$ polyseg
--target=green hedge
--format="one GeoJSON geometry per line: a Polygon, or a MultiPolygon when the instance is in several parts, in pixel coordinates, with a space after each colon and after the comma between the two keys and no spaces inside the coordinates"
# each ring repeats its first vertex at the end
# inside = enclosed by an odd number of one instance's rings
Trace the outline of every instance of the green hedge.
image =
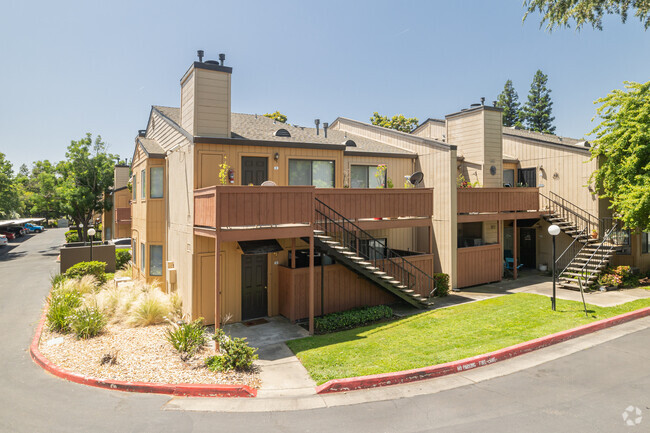
{"type": "Polygon", "coordinates": [[[132,258],[128,248],[119,248],[121,249],[116,249],[115,254],[116,252],[116,269],[122,269],[131,259],[132,258]]]}
{"type": "Polygon", "coordinates": [[[435,273],[431,276],[434,278],[436,289],[434,295],[440,297],[444,297],[448,295],[449,289],[449,275],[444,273],[435,273]]]}
{"type": "Polygon", "coordinates": [[[328,314],[321,317],[315,318],[314,324],[316,333],[327,333],[345,329],[349,329],[373,322],[383,319],[392,317],[393,313],[391,308],[384,305],[379,306],[365,307],[346,311],[328,314]]]}
{"type": "Polygon", "coordinates": [[[88,262],[81,262],[76,264],[71,267],[65,272],[65,276],[69,278],[80,278],[86,275],[94,275],[96,279],[102,283],[106,282],[106,277],[105,270],[107,265],[105,262],[95,261],[90,261],[88,262]]]}
{"type": "Polygon", "coordinates": [[[79,242],[79,239],[78,234],[76,230],[70,230],[65,233],[65,238],[67,243],[79,242]]]}

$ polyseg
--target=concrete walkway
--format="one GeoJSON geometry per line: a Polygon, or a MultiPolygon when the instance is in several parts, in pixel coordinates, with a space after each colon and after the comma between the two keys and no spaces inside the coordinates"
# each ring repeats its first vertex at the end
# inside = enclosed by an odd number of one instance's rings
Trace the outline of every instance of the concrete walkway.
{"type": "Polygon", "coordinates": [[[254,363],[260,370],[260,377],[262,385],[258,392],[258,398],[272,398],[295,397],[310,395],[315,395],[315,383],[299,360],[287,346],[285,342],[289,340],[306,337],[310,334],[303,327],[293,324],[288,320],[282,317],[265,318],[267,322],[250,326],[239,323],[224,326],[224,331],[233,338],[245,338],[252,347],[258,348],[259,359],[254,363]]]}

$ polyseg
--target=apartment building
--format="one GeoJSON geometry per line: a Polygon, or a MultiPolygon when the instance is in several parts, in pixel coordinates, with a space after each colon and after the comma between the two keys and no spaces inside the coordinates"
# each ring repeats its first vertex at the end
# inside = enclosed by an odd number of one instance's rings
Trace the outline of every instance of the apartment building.
{"type": "Polygon", "coordinates": [[[627,238],[632,263],[645,264],[643,236],[620,232],[604,204],[589,187],[589,177],[598,162],[590,159],[589,142],[501,127],[501,109],[478,104],[438,119],[428,119],[410,134],[340,117],[331,124],[316,122],[314,127],[285,124],[257,114],[231,113],[231,81],[234,70],[220,61],[198,59],[181,78],[179,107],[152,106],[146,129],[136,136],[132,168],[132,232],[135,276],[160,283],[164,290],[180,292],[186,315],[219,324],[281,314],[292,320],[308,319],[312,325],[314,315],[401,300],[423,309],[430,302],[434,271],[449,274],[452,287],[461,288],[502,279],[505,271],[515,277],[522,268],[552,267],[551,240],[546,229],[552,222],[562,227],[557,251],[565,251],[561,283],[572,288],[579,274],[588,284],[607,263],[622,263],[627,238]]]}
{"type": "Polygon", "coordinates": [[[117,165],[114,169],[114,185],[110,193],[111,209],[103,212],[101,219],[103,229],[102,232],[102,237],[104,241],[120,238],[127,238],[131,237],[131,206],[130,202],[131,196],[128,186],[130,178],[130,167],[126,165],[117,165]]]}

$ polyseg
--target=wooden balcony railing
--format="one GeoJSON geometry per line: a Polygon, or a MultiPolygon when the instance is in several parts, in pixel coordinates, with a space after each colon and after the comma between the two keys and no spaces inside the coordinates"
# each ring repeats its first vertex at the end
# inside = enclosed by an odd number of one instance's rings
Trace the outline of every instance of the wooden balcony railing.
{"type": "Polygon", "coordinates": [[[411,189],[316,189],[316,197],[324,203],[342,215],[351,220],[375,218],[422,217],[430,218],[433,213],[433,190],[429,188],[411,189]]]}
{"type": "Polygon", "coordinates": [[[125,207],[123,208],[116,208],[115,211],[115,221],[118,223],[127,223],[131,222],[131,208],[129,207],[125,207]]]}
{"type": "Polygon", "coordinates": [[[246,227],[289,225],[311,225],[314,217],[314,194],[315,188],[310,186],[277,186],[273,187],[259,186],[212,186],[194,191],[194,225],[222,229],[246,227]]]}
{"type": "Polygon", "coordinates": [[[478,213],[492,213],[526,211],[537,211],[540,209],[539,188],[533,188],[526,187],[522,188],[457,188],[457,214],[478,213]]]}
{"type": "Polygon", "coordinates": [[[433,209],[433,189],[320,189],[309,186],[231,186],[227,185],[202,188],[194,191],[194,227],[224,230],[302,225],[312,226],[315,216],[315,198],[319,199],[350,220],[372,220],[367,224],[404,225],[423,225],[425,220],[429,225],[433,209]],[[392,221],[373,221],[384,219],[392,221]]]}

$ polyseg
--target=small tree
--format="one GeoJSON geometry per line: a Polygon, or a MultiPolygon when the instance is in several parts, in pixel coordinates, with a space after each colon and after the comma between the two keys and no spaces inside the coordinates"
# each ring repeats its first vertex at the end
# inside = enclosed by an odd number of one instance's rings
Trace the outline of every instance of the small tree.
{"type": "MultiPolygon", "coordinates": [[[[110,189],[113,185],[113,170],[117,156],[106,153],[106,146],[99,135],[93,140],[91,133],[87,133],[86,137],[76,141],[71,141],[66,154],[67,160],[59,163],[58,169],[63,175],[57,191],[61,197],[62,210],[68,214],[78,226],[83,223],[85,229],[89,226],[95,212],[102,212],[111,208],[110,189]]],[[[79,239],[85,242],[86,238],[86,230],[78,229],[79,239]]]]}
{"type": "Polygon", "coordinates": [[[276,111],[272,113],[268,113],[264,114],[264,116],[280,122],[285,124],[287,120],[287,116],[283,114],[276,110],[276,111]]]}
{"type": "Polygon", "coordinates": [[[519,116],[520,112],[520,105],[518,101],[518,95],[514,88],[512,81],[509,78],[505,83],[503,91],[498,95],[496,106],[503,109],[503,125],[509,127],[522,125],[521,124],[519,116]]]}
{"type": "Polygon", "coordinates": [[[378,112],[374,112],[370,120],[373,125],[381,126],[386,128],[393,129],[408,133],[412,132],[417,126],[419,122],[417,118],[407,118],[402,114],[396,115],[389,119],[387,116],[380,115],[378,112]]]}
{"type": "Polygon", "coordinates": [[[14,178],[12,164],[5,157],[4,153],[0,152],[0,219],[11,218],[19,211],[20,204],[19,191],[14,178]]]}
{"type": "Polygon", "coordinates": [[[554,118],[552,115],[552,107],[553,103],[550,98],[551,90],[547,88],[548,77],[541,70],[537,70],[533,79],[527,101],[521,111],[520,117],[525,123],[526,128],[533,131],[541,132],[550,134],[554,134],[555,128],[552,124],[554,118]]]}
{"type": "Polygon", "coordinates": [[[557,27],[570,27],[570,22],[575,21],[576,29],[580,29],[586,24],[591,24],[594,29],[602,30],[602,20],[605,15],[615,14],[620,15],[623,23],[627,21],[628,13],[634,11],[634,16],[638,17],[646,30],[650,27],[650,2],[646,0],[524,0],[524,7],[526,11],[523,20],[531,13],[539,12],[543,15],[540,23],[540,27],[546,22],[546,28],[550,31],[557,27]]]}
{"type": "Polygon", "coordinates": [[[625,90],[617,89],[595,102],[601,106],[596,111],[602,122],[591,132],[596,134],[595,146],[591,146],[592,159],[598,158],[599,168],[592,174],[592,178],[601,197],[610,198],[611,207],[626,227],[650,230],[650,82],[643,84],[632,82],[625,82],[625,90]]]}

